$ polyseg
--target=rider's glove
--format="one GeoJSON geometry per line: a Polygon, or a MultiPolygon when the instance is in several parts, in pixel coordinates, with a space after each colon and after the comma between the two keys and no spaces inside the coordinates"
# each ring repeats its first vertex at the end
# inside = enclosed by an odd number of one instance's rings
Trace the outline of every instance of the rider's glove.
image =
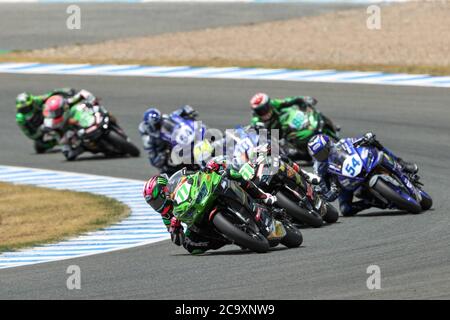
{"type": "Polygon", "coordinates": [[[321,178],[315,174],[308,172],[302,169],[301,168],[299,173],[304,177],[305,177],[308,182],[313,185],[319,185],[320,181],[321,183],[321,178]]]}
{"type": "Polygon", "coordinates": [[[182,245],[184,241],[184,236],[183,227],[180,222],[176,217],[172,217],[170,223],[169,229],[168,230],[170,234],[172,242],[178,246],[182,245]]]}
{"type": "Polygon", "coordinates": [[[306,105],[312,106],[316,105],[318,101],[314,97],[306,96],[305,98],[304,96],[304,101],[306,105]]]}
{"type": "Polygon", "coordinates": [[[192,118],[196,118],[198,116],[198,112],[195,110],[189,105],[186,105],[182,107],[182,115],[184,115],[192,118]]]}
{"type": "Polygon", "coordinates": [[[94,104],[95,104],[97,99],[96,98],[92,93],[84,89],[83,89],[77,94],[79,94],[81,99],[89,103],[94,104]]]}
{"type": "Polygon", "coordinates": [[[366,143],[370,144],[374,142],[375,142],[375,137],[377,136],[371,132],[367,132],[369,133],[364,134],[363,138],[366,143]]]}

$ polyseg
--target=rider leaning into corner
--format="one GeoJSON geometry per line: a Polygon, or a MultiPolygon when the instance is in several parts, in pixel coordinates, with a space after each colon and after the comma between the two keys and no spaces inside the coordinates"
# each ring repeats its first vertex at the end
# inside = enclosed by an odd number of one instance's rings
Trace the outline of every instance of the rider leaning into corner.
{"type": "MultiPolygon", "coordinates": [[[[280,121],[280,116],[284,109],[296,106],[301,112],[306,113],[312,111],[319,111],[314,107],[318,102],[316,98],[309,96],[294,96],[281,99],[275,99],[270,97],[264,93],[257,93],[250,99],[250,105],[253,112],[253,117],[250,124],[253,128],[278,129],[279,131],[280,147],[287,147],[288,137],[290,131],[285,124],[280,121]]],[[[298,150],[294,151],[289,149],[283,150],[289,153],[294,152],[293,156],[297,155],[301,155],[302,151],[298,150]]],[[[324,121],[334,127],[329,118],[322,114],[324,121]]],[[[339,127],[336,127],[336,130],[339,131],[339,127]]]]}
{"type": "Polygon", "coordinates": [[[279,115],[282,109],[297,105],[300,110],[304,112],[309,108],[313,109],[317,102],[315,98],[308,96],[295,96],[282,99],[276,99],[270,98],[266,93],[257,93],[251,98],[250,103],[253,114],[251,121],[252,126],[262,125],[267,129],[281,129],[282,125],[279,120],[279,115]]]}
{"type": "MultiPolygon", "coordinates": [[[[148,180],[144,187],[143,195],[147,203],[156,211],[160,213],[170,235],[173,243],[179,246],[183,245],[186,250],[192,254],[201,254],[209,250],[217,250],[225,245],[222,241],[213,240],[205,235],[208,231],[208,228],[203,228],[200,226],[192,226],[185,231],[181,223],[173,214],[174,203],[172,198],[174,190],[169,190],[167,175],[155,175],[148,180]]],[[[261,201],[269,206],[273,205],[276,201],[276,197],[263,191],[256,186],[253,182],[244,180],[241,175],[230,166],[227,167],[226,162],[220,158],[216,158],[209,161],[204,170],[206,172],[212,172],[225,173],[228,178],[237,181],[244,190],[254,199],[261,201]]],[[[275,233],[280,230],[277,227],[275,233]]]]}
{"type": "MultiPolygon", "coordinates": [[[[90,92],[86,90],[82,90],[67,99],[61,95],[54,95],[46,101],[43,113],[45,118],[51,119],[52,124],[50,129],[58,133],[61,137],[59,142],[62,146],[62,151],[67,160],[73,160],[84,151],[78,131],[80,129],[79,122],[80,115],[84,112],[84,108],[90,108],[94,110],[94,112],[98,111],[107,112],[103,107],[98,104],[98,99],[90,92]]],[[[118,123],[117,122],[114,116],[110,115],[110,122],[113,123],[118,123]]]]}
{"type": "Polygon", "coordinates": [[[161,130],[163,129],[165,123],[169,121],[171,115],[177,115],[186,119],[195,119],[197,116],[197,112],[190,105],[186,105],[173,112],[169,115],[161,113],[157,108],[151,107],[147,109],[144,113],[142,122],[139,125],[139,130],[142,139],[144,150],[146,150],[148,154],[148,158],[151,165],[157,168],[162,172],[166,172],[170,166],[170,156],[172,149],[171,143],[163,139],[161,130]]]}
{"type": "Polygon", "coordinates": [[[19,94],[16,98],[16,122],[26,136],[34,141],[34,148],[37,153],[43,153],[57,145],[59,141],[53,137],[46,137],[46,136],[42,129],[44,119],[43,114],[44,103],[53,95],[60,95],[66,97],[71,97],[76,94],[76,90],[72,88],[62,88],[60,89],[56,89],[42,95],[35,95],[25,92],[19,94]]]}
{"type": "MultiPolygon", "coordinates": [[[[366,199],[353,202],[354,191],[350,191],[339,185],[336,176],[328,171],[329,159],[336,151],[335,146],[345,139],[341,139],[339,142],[335,143],[326,135],[320,134],[313,137],[308,144],[308,151],[314,160],[314,172],[320,177],[319,190],[327,201],[331,202],[339,198],[339,204],[341,213],[345,216],[352,216],[363,210],[375,207],[386,209],[380,202],[366,199]]],[[[418,168],[416,164],[407,162],[395,155],[378,141],[373,133],[369,132],[358,138],[351,138],[352,143],[355,144],[374,147],[378,150],[383,152],[391,157],[401,166],[401,170],[413,174],[418,173],[418,168]]],[[[394,174],[397,170],[387,161],[382,164],[393,170],[394,174]]]]}

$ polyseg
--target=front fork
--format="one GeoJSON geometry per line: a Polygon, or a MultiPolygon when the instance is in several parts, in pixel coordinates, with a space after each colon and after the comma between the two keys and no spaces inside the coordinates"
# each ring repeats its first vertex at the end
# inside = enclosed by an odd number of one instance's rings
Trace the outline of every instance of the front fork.
{"type": "Polygon", "coordinates": [[[394,174],[402,183],[407,189],[410,194],[416,196],[414,197],[420,201],[420,194],[413,185],[407,176],[403,173],[402,168],[398,162],[397,163],[397,158],[390,153],[384,153],[383,151],[382,163],[381,163],[383,167],[384,167],[394,174]]]}

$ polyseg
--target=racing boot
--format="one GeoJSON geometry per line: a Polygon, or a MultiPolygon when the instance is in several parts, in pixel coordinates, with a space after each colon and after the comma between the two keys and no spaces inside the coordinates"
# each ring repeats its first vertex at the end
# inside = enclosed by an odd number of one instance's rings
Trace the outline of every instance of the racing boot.
{"type": "Polygon", "coordinates": [[[372,207],[370,204],[363,200],[362,200],[351,204],[350,205],[346,204],[340,204],[340,210],[343,216],[346,217],[353,216],[357,214],[359,212],[372,207]]]}

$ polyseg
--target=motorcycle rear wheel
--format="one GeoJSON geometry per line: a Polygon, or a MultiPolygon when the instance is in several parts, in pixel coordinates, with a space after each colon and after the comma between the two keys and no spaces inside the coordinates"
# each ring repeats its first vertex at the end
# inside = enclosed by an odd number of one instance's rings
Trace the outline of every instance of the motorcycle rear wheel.
{"type": "Polygon", "coordinates": [[[133,157],[139,157],[140,153],[140,151],[135,145],[128,141],[123,136],[119,135],[116,131],[112,130],[111,130],[106,138],[108,141],[110,143],[126,154],[128,154],[133,157]]]}

